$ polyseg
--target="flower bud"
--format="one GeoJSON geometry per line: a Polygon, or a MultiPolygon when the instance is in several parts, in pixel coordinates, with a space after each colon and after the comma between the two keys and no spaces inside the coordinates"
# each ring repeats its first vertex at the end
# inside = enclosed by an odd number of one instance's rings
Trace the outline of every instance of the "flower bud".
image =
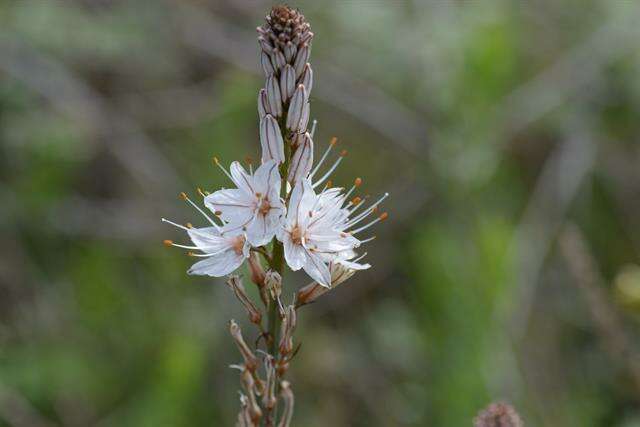
{"type": "Polygon", "coordinates": [[[268,54],[263,51],[260,54],[260,61],[265,77],[269,77],[271,75],[275,73],[275,70],[268,54]]]}
{"type": "Polygon", "coordinates": [[[251,300],[248,296],[241,280],[239,276],[235,275],[231,275],[228,279],[226,283],[234,293],[237,299],[238,299],[245,309],[251,322],[258,325],[261,323],[262,315],[260,311],[251,300]]]}
{"type": "Polygon", "coordinates": [[[280,49],[277,48],[276,47],[271,55],[272,63],[276,71],[281,70],[284,66],[286,63],[286,59],[284,55],[280,49]]]}
{"type": "Polygon", "coordinates": [[[267,54],[271,54],[273,52],[273,48],[268,40],[261,36],[259,37],[258,38],[258,42],[263,52],[267,54]]]}
{"type": "Polygon", "coordinates": [[[297,52],[297,46],[290,41],[286,43],[284,50],[284,54],[285,58],[288,63],[291,63],[295,56],[297,52]]]}
{"type": "Polygon", "coordinates": [[[294,396],[288,381],[282,381],[280,384],[281,392],[280,392],[284,402],[284,406],[283,411],[280,422],[277,427],[290,427],[293,414],[294,404],[294,396]]]}
{"type": "Polygon", "coordinates": [[[272,159],[276,160],[277,163],[284,163],[284,142],[277,121],[269,113],[260,121],[260,138],[262,150],[262,163],[272,159]]]}
{"type": "Polygon", "coordinates": [[[300,132],[304,132],[306,129],[309,121],[310,113],[310,106],[309,102],[306,102],[303,107],[303,109],[300,121],[298,124],[298,128],[297,131],[300,132]]]}
{"type": "Polygon", "coordinates": [[[273,76],[268,77],[265,86],[270,113],[276,117],[282,116],[282,103],[280,87],[276,76],[272,75],[273,76]]]}
{"type": "Polygon", "coordinates": [[[305,134],[298,134],[301,136],[295,139],[299,142],[291,160],[288,176],[288,180],[292,186],[298,181],[307,177],[310,173],[313,162],[313,141],[308,132],[303,133],[305,134]]]}
{"type": "Polygon", "coordinates": [[[307,44],[303,44],[296,54],[295,60],[293,65],[296,73],[296,78],[300,77],[308,60],[310,56],[310,46],[307,44]]]}
{"type": "Polygon", "coordinates": [[[311,67],[309,63],[307,63],[304,68],[300,81],[304,85],[307,92],[307,97],[311,92],[313,84],[313,72],[311,67]]]}
{"type": "Polygon", "coordinates": [[[261,89],[258,95],[258,100],[257,100],[259,116],[260,119],[264,118],[266,114],[270,114],[271,112],[268,101],[266,93],[266,92],[265,88],[261,89]]]}
{"type": "Polygon", "coordinates": [[[289,106],[287,118],[286,125],[289,130],[296,131],[300,130],[300,124],[302,117],[304,108],[307,100],[307,96],[304,85],[300,84],[296,89],[293,95],[289,106]]]}
{"type": "Polygon", "coordinates": [[[283,103],[289,100],[290,97],[292,96],[295,89],[295,73],[292,65],[286,64],[281,72],[280,81],[281,99],[283,103]]]}
{"type": "Polygon", "coordinates": [[[260,261],[258,253],[252,251],[248,259],[248,264],[250,273],[251,281],[255,284],[260,288],[264,287],[265,273],[260,261]]]}
{"type": "Polygon", "coordinates": [[[249,370],[253,371],[257,368],[258,364],[258,360],[246,343],[243,338],[241,330],[238,324],[232,319],[229,323],[229,327],[230,333],[236,344],[244,360],[245,367],[249,370]]]}

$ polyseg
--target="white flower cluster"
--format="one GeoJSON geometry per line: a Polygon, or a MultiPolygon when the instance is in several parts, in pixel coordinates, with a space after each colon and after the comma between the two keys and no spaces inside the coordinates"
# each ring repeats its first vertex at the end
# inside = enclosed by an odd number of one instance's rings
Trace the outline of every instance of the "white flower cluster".
{"type": "Polygon", "coordinates": [[[216,163],[234,184],[235,188],[219,190],[211,194],[202,193],[204,204],[214,215],[209,216],[183,193],[182,197],[191,204],[206,218],[210,225],[202,228],[181,225],[162,219],[187,232],[194,245],[180,245],[167,240],[165,244],[200,252],[189,252],[192,256],[205,258],[189,268],[188,273],[218,277],[229,274],[241,266],[252,250],[267,253],[266,246],[275,239],[284,246],[284,257],[289,268],[294,271],[302,269],[319,284],[327,288],[336,283],[336,277],[349,277],[357,270],[369,268],[369,264],[362,264],[355,250],[374,237],[360,238],[358,234],[387,217],[386,213],[377,216],[378,205],[386,198],[387,194],[365,208],[365,198],[356,197],[350,198],[362,181],[359,177],[350,189],[331,187],[329,177],[341,162],[346,152],[341,153],[336,160],[320,178],[315,178],[330,154],[336,142],[334,138],[318,163],[313,167],[314,150],[313,137],[315,128],[307,132],[309,117],[309,96],[313,83],[313,72],[308,62],[313,34],[306,23],[296,15],[296,19],[274,19],[258,29],[261,52],[260,60],[266,77],[265,86],[258,94],[259,130],[262,151],[261,164],[256,170],[247,170],[238,162],[232,162],[229,172],[214,158],[216,163]],[[362,226],[363,221],[374,214],[376,218],[362,226]]]}

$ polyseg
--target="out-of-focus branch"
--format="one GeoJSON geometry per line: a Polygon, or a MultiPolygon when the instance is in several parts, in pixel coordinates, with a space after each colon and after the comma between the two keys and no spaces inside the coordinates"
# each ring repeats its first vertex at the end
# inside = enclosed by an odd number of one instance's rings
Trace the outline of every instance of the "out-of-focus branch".
{"type": "Polygon", "coordinates": [[[173,191],[180,186],[182,181],[170,164],[156,148],[154,144],[137,124],[128,117],[123,115],[102,100],[100,96],[61,63],[37,51],[26,44],[13,38],[10,34],[0,32],[0,70],[16,80],[22,82],[31,90],[43,97],[59,112],[72,118],[79,127],[84,129],[97,140],[102,141],[125,168],[139,183],[143,191],[151,192],[153,188],[173,191]]]}
{"type": "Polygon", "coordinates": [[[29,401],[22,396],[17,392],[3,385],[0,385],[0,419],[4,419],[10,425],[16,427],[53,427],[53,424],[47,420],[31,405],[29,401]]]}
{"type": "Polygon", "coordinates": [[[608,352],[610,357],[625,367],[629,374],[637,393],[636,397],[640,399],[640,359],[633,352],[629,338],[626,334],[623,323],[605,290],[604,281],[597,267],[596,262],[590,252],[581,231],[574,225],[568,225],[563,231],[559,239],[559,245],[563,255],[566,260],[570,273],[573,277],[573,282],[582,294],[584,298],[598,334],[602,340],[603,348],[608,352]]]}

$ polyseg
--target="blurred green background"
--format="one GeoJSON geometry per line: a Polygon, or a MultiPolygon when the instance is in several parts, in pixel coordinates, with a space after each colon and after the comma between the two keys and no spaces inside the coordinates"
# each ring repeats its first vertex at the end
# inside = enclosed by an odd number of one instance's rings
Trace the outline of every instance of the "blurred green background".
{"type": "MultiPolygon", "coordinates": [[[[297,337],[304,343],[289,375],[296,395],[295,426],[470,426],[477,411],[497,398],[512,402],[529,426],[640,426],[640,351],[638,344],[640,296],[640,174],[640,3],[631,0],[433,1],[304,1],[290,3],[304,12],[314,31],[312,117],[318,120],[317,151],[335,135],[349,152],[333,182],[344,185],[361,175],[370,194],[393,193],[386,206],[391,218],[375,230],[379,238],[367,247],[372,267],[302,311],[297,337]]],[[[197,214],[177,198],[178,192],[229,185],[210,161],[214,154],[225,162],[258,155],[256,95],[262,84],[255,30],[272,4],[260,0],[218,1],[0,1],[0,426],[233,426],[238,406],[238,375],[226,367],[240,359],[225,326],[230,317],[246,325],[245,316],[222,281],[184,274],[192,260],[161,245],[162,240],[184,237],[160,222],[160,216],[196,224],[197,214]]],[[[287,293],[307,282],[297,274],[287,281],[287,293]]]]}

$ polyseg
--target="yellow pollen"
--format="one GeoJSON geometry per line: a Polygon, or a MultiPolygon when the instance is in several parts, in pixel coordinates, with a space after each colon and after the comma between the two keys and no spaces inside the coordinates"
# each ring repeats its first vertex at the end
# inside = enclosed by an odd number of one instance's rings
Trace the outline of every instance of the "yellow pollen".
{"type": "Polygon", "coordinates": [[[190,229],[194,227],[193,226],[192,224],[188,222],[187,224],[186,222],[186,227],[190,229]]]}
{"type": "Polygon", "coordinates": [[[219,160],[218,158],[214,156],[213,159],[212,158],[214,164],[219,165],[219,160]]]}
{"type": "Polygon", "coordinates": [[[172,246],[173,245],[173,241],[169,240],[163,240],[163,244],[168,247],[172,246]]]}
{"type": "Polygon", "coordinates": [[[187,255],[191,257],[195,257],[195,254],[193,252],[189,251],[188,253],[187,251],[187,255]]]}
{"type": "Polygon", "coordinates": [[[186,194],[187,193],[181,192],[180,195],[179,195],[181,199],[186,201],[188,198],[186,194]]]}
{"type": "Polygon", "coordinates": [[[207,196],[206,195],[202,190],[201,188],[197,188],[197,192],[203,197],[207,196]]]}
{"type": "Polygon", "coordinates": [[[325,188],[331,188],[332,186],[332,180],[328,180],[325,186],[325,188]]]}
{"type": "Polygon", "coordinates": [[[379,217],[380,220],[382,221],[388,218],[388,214],[389,213],[386,212],[382,213],[379,217]]]}
{"type": "Polygon", "coordinates": [[[355,179],[354,184],[357,188],[358,187],[362,184],[362,179],[359,177],[355,179]]]}
{"type": "Polygon", "coordinates": [[[334,136],[330,141],[329,145],[334,146],[336,145],[338,141],[337,137],[334,136]]]}
{"type": "Polygon", "coordinates": [[[222,213],[222,212],[218,210],[219,211],[215,211],[214,213],[216,216],[220,216],[222,213]]]}

